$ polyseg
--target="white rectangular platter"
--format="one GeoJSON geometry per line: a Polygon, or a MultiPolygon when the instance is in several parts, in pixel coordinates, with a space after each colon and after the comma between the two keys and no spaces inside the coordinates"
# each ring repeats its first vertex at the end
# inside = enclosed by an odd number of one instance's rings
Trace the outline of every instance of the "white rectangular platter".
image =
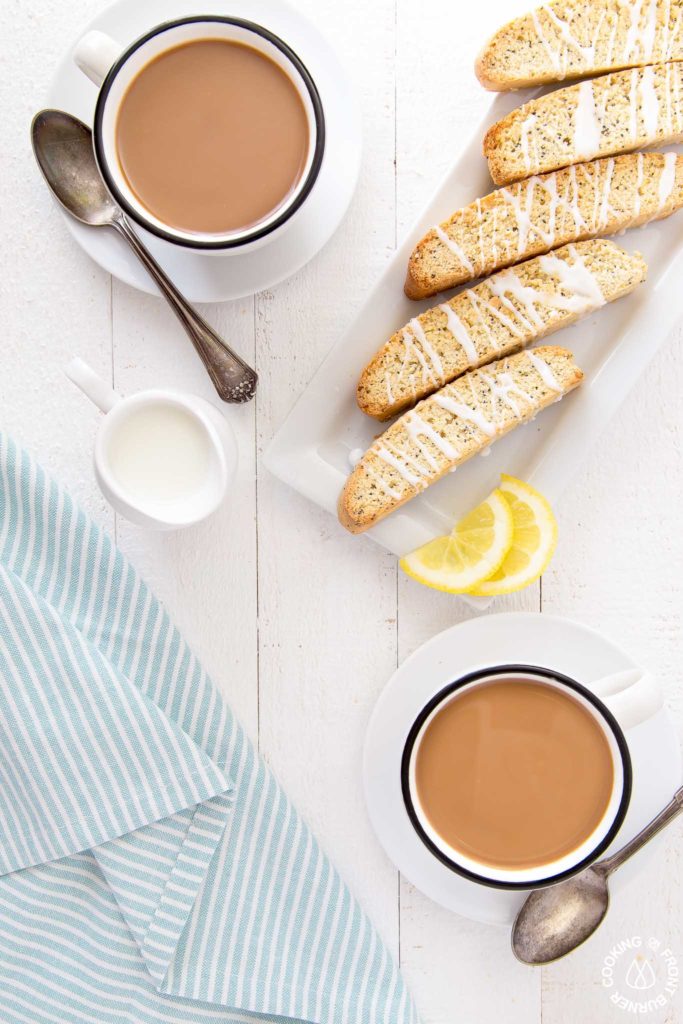
{"type": "MultiPolygon", "coordinates": [[[[497,484],[501,471],[522,478],[540,489],[552,503],[557,501],[588,449],[616,411],[679,318],[683,299],[683,212],[622,236],[618,244],[643,253],[649,267],[648,278],[634,293],[552,336],[548,343],[569,347],[585,374],[585,384],[571,395],[492,446],[487,458],[473,458],[369,531],[368,536],[400,556],[452,528],[455,521],[479,502],[497,484]]],[[[497,96],[460,156],[396,253],[359,313],[348,333],[337,341],[266,452],[265,463],[275,475],[334,515],[341,488],[352,467],[352,453],[367,449],[383,427],[359,411],[355,399],[356,382],[363,367],[396,329],[440,299],[413,302],[404,296],[403,285],[409,254],[427,229],[493,188],[480,145],[488,126],[533,94],[518,93],[497,96]]]]}

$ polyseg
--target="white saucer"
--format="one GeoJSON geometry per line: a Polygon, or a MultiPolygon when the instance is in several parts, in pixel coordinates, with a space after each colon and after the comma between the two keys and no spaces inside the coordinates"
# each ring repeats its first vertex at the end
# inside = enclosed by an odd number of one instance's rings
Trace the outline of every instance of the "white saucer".
{"type": "MultiPolygon", "coordinates": [[[[99,29],[126,46],[156,24],[195,13],[239,16],[261,23],[283,38],[298,54],[314,78],[322,100],[326,122],[326,149],[320,173],[313,189],[300,211],[272,240],[246,252],[194,254],[139,229],[144,241],[187,298],[193,301],[222,301],[254,294],[289,277],[312,259],[334,233],[347,209],[354,192],[360,164],[362,142],[359,108],[351,85],[332,47],[313,25],[282,0],[116,0],[82,30],[99,29]]],[[[123,241],[112,230],[86,227],[64,213],[68,227],[82,248],[103,268],[127,284],[155,295],[156,287],[123,241]]],[[[48,96],[49,105],[67,110],[91,125],[98,90],[73,64],[71,50],[59,65],[48,96]]]]}
{"type": "MultiPolygon", "coordinates": [[[[526,893],[503,891],[475,883],[454,873],[431,854],[414,831],[404,807],[400,782],[400,762],[407,734],[420,709],[447,683],[475,669],[498,664],[522,663],[553,668],[586,685],[616,671],[635,667],[633,661],[616,645],[585,626],[557,617],[528,612],[478,617],[444,631],[421,647],[397,670],[379,698],[368,727],[364,756],[364,785],[369,816],[382,846],[399,869],[416,887],[439,904],[468,918],[494,924],[511,925],[526,893]]],[[[611,849],[617,848],[634,835],[668,802],[681,781],[681,756],[677,736],[665,710],[626,733],[633,766],[633,789],[629,811],[611,849]]],[[[647,862],[643,853],[624,866],[613,879],[615,889],[647,862]]]]}

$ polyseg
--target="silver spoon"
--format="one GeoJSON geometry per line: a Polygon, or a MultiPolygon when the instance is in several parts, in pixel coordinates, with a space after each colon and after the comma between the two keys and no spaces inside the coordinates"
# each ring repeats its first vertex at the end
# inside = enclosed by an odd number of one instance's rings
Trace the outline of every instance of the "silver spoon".
{"type": "Polygon", "coordinates": [[[592,935],[606,915],[609,903],[607,878],[683,810],[683,787],[677,791],[669,804],[640,832],[615,854],[602,860],[563,882],[531,893],[518,913],[512,932],[512,946],[515,956],[524,963],[532,965],[547,964],[570,953],[592,935]]]}
{"type": "Polygon", "coordinates": [[[106,188],[95,159],[90,129],[74,116],[58,110],[48,109],[36,114],[32,124],[31,135],[34,154],[50,189],[61,204],[76,219],[89,226],[114,228],[127,242],[155,281],[188,334],[210,376],[218,394],[224,401],[242,403],[250,400],[255,394],[257,379],[256,372],[225,344],[219,336],[185,299],[143,244],[106,188]]]}

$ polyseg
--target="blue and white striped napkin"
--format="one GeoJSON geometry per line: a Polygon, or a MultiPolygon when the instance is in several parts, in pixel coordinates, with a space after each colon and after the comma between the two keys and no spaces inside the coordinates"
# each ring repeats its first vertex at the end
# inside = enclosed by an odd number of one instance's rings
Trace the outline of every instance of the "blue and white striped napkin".
{"type": "Polygon", "coordinates": [[[22,450],[0,432],[0,1021],[4,1024],[196,1024],[292,1019],[328,1024],[412,1024],[418,1020],[397,968],[377,935],[157,601],[111,541],[22,450]]]}

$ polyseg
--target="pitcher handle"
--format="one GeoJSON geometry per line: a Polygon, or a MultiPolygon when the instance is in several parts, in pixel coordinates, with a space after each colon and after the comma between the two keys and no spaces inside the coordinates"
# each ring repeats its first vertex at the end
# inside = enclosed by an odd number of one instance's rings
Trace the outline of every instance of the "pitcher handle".
{"type": "Polygon", "coordinates": [[[76,356],[64,369],[65,375],[104,413],[108,413],[120,399],[118,393],[104,380],[83,360],[76,356]]]}

